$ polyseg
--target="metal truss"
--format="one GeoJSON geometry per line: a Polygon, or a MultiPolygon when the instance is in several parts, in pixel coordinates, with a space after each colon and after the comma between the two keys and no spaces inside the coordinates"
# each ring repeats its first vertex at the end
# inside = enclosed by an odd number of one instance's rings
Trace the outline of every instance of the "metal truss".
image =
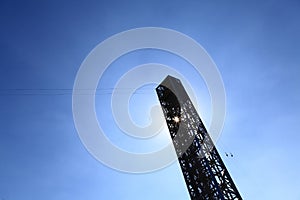
{"type": "Polygon", "coordinates": [[[168,75],[165,79],[156,89],[157,94],[162,108],[178,159],[191,199],[202,200],[200,199],[211,200],[216,199],[225,200],[229,199],[240,200],[242,199],[212,140],[209,135],[190,99],[179,79],[169,76],[168,75]]]}

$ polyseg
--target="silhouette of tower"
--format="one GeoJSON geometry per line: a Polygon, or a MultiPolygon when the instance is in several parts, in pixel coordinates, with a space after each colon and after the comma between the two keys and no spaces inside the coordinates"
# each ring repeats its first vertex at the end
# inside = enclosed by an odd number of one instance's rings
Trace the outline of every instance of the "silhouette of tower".
{"type": "Polygon", "coordinates": [[[210,200],[219,199],[223,200],[228,199],[242,199],[214,144],[184,88],[179,79],[169,76],[167,76],[161,84],[156,89],[157,94],[161,105],[174,146],[181,168],[190,196],[192,200],[197,199],[197,200],[204,199],[210,200]]]}

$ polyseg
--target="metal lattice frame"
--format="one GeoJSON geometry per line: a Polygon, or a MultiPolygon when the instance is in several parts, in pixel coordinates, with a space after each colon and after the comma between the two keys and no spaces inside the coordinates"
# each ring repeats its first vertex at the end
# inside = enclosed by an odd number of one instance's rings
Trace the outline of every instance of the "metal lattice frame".
{"type": "Polygon", "coordinates": [[[197,112],[192,103],[179,79],[169,76],[156,88],[158,96],[170,133],[174,146],[191,199],[206,199],[210,200],[215,199],[242,199],[222,160],[197,112]]]}

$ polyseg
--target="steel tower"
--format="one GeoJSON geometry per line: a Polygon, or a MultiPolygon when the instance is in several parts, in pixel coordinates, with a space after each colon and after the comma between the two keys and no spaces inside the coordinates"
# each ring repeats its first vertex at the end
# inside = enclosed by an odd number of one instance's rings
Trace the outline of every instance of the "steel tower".
{"type": "Polygon", "coordinates": [[[156,89],[157,94],[161,105],[174,146],[189,193],[192,200],[197,199],[197,200],[204,199],[208,200],[219,199],[223,200],[228,199],[242,199],[214,144],[184,88],[179,79],[169,76],[168,75],[165,79],[156,89]]]}

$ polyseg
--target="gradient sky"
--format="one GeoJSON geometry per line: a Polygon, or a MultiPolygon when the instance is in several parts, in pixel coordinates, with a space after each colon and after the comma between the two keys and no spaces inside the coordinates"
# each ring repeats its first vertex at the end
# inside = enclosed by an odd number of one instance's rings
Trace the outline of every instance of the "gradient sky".
{"type": "MultiPolygon", "coordinates": [[[[129,29],[148,26],[164,27],[179,31],[193,38],[205,48],[218,66],[224,82],[227,95],[227,115],[222,135],[217,145],[226,165],[240,192],[244,199],[266,200],[300,199],[299,178],[297,171],[300,167],[299,155],[300,83],[300,1],[137,1],[112,1],[0,1],[0,50],[1,54],[0,83],[0,199],[11,200],[52,200],[145,199],[186,199],[188,195],[179,167],[176,163],[160,171],[137,175],[118,172],[105,166],[92,157],[81,143],[74,125],[72,113],[72,89],[76,74],[82,61],[96,45],[110,36],[129,29]],[[224,156],[226,151],[234,154],[233,158],[224,156]]],[[[187,77],[196,91],[199,99],[200,114],[208,125],[210,117],[209,98],[202,80],[180,59],[154,51],[144,51],[130,54],[114,63],[105,74],[97,101],[98,117],[109,122],[107,128],[108,137],[119,145],[129,149],[137,146],[130,146],[115,126],[110,115],[104,117],[100,107],[108,104],[113,82],[131,67],[151,61],[159,62],[173,66],[187,77]],[[121,69],[117,64],[125,66],[121,69]]],[[[131,103],[141,107],[137,109],[132,105],[133,118],[140,119],[139,110],[147,111],[147,106],[157,100],[152,85],[141,89],[134,97],[131,103]],[[140,106],[147,96],[146,107],[140,106]]],[[[148,122],[147,115],[140,123],[148,122]]],[[[149,148],[153,147],[150,141],[149,148]]]]}

